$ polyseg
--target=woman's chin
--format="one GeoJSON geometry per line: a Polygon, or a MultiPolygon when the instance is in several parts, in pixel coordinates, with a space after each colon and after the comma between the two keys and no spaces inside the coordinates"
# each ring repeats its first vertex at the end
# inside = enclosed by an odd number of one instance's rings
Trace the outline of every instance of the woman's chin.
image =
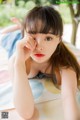
{"type": "Polygon", "coordinates": [[[49,61],[46,59],[40,59],[32,58],[34,62],[35,61],[37,63],[44,63],[49,61]]]}
{"type": "Polygon", "coordinates": [[[42,59],[37,58],[39,59],[33,58],[32,59],[37,63],[44,63],[46,61],[42,59]]]}

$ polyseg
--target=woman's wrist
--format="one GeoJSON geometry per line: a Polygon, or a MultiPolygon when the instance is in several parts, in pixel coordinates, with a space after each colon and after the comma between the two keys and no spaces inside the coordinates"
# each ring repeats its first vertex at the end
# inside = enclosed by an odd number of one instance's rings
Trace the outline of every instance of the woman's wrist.
{"type": "Polygon", "coordinates": [[[14,67],[21,68],[19,67],[24,67],[22,68],[26,69],[26,66],[25,61],[20,60],[16,59],[14,65],[14,67]]]}

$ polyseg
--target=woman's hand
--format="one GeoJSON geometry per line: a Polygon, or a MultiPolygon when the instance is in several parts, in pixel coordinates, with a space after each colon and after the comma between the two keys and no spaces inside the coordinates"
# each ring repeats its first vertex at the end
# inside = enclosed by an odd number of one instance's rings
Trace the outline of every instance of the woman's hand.
{"type": "Polygon", "coordinates": [[[25,62],[30,56],[30,55],[34,50],[36,46],[36,42],[30,34],[27,34],[23,39],[17,42],[16,47],[16,59],[20,61],[25,62]]]}

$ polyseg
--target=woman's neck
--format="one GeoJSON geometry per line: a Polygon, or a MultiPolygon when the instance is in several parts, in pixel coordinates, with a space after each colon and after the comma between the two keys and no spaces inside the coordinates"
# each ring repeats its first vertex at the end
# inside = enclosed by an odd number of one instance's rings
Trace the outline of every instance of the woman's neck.
{"type": "MultiPolygon", "coordinates": [[[[38,69],[38,71],[42,71],[40,72],[45,73],[46,68],[49,67],[50,69],[49,62],[39,63],[38,63],[34,61],[32,61],[33,65],[37,68],[35,69],[38,69]]],[[[49,71],[50,71],[50,70],[49,69],[49,71]]]]}

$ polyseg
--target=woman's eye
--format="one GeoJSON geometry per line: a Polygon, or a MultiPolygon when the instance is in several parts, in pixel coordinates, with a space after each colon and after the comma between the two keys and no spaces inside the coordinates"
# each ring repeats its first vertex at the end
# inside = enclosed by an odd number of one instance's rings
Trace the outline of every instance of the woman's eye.
{"type": "Polygon", "coordinates": [[[50,37],[46,37],[47,42],[48,41],[51,41],[53,39],[50,37]]]}

